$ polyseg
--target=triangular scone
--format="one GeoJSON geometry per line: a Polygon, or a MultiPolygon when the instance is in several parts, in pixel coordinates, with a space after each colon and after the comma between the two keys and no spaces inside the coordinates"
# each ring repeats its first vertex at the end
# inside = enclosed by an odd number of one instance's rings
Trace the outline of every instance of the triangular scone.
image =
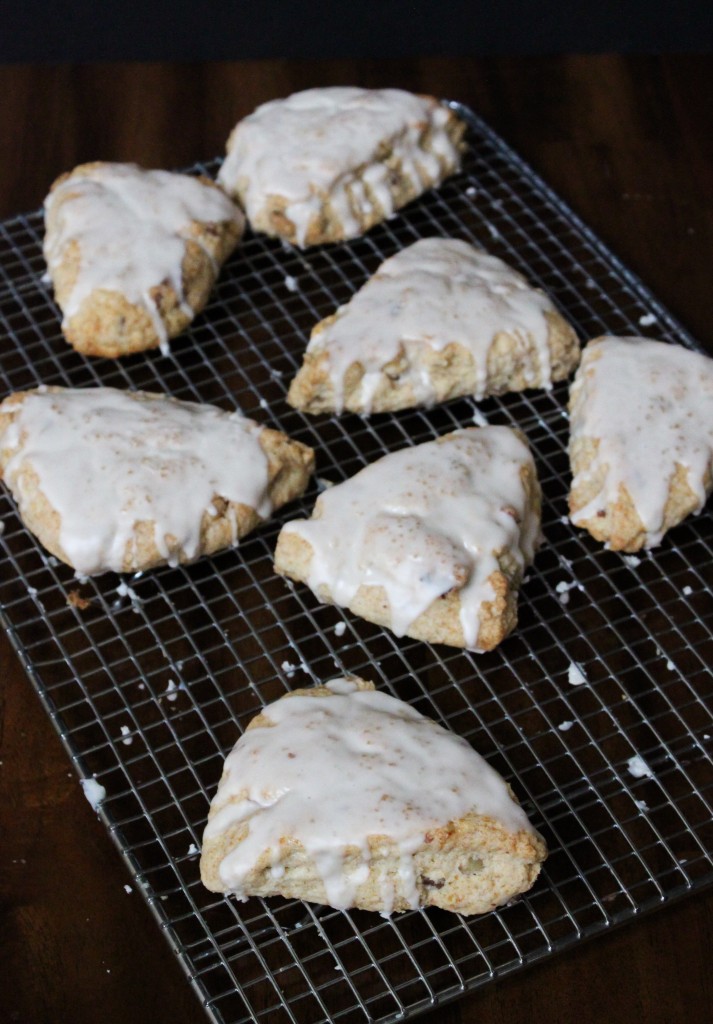
{"type": "Polygon", "coordinates": [[[178,401],[163,395],[103,388],[77,389],[48,388],[12,394],[0,404],[0,474],[15,499],[22,520],[48,550],[85,576],[109,571],[134,572],[166,563],[188,562],[232,545],[270,515],[272,510],[304,492],[314,463],[313,450],[279,432],[213,406],[178,401]]]}
{"type": "Polygon", "coordinates": [[[363,618],[389,628],[398,635],[480,651],[493,649],[516,625],[518,588],[526,566],[532,562],[540,535],[540,489],[532,456],[522,435],[502,425],[460,430],[436,440],[390,453],[346,481],[320,494],[311,519],[290,521],[281,529],[275,555],[275,572],[306,583],[320,600],[346,607],[363,618]]]}
{"type": "Polygon", "coordinates": [[[461,141],[466,127],[452,109],[430,96],[423,96],[396,89],[369,90],[355,87],[312,88],[262,105],[236,125],[228,141],[226,158],[218,176],[219,182],[241,203],[254,230],[281,237],[301,247],[357,237],[459,168],[461,141]]]}
{"type": "Polygon", "coordinates": [[[701,511],[713,486],[713,359],[682,347],[644,338],[603,336],[588,343],[570,393],[570,459],[573,477],[569,500],[571,521],[614,550],[632,552],[658,545],[667,531],[690,514],[701,511]]]}
{"type": "Polygon", "coordinates": [[[163,171],[146,171],[134,165],[97,162],[81,165],[56,180],[45,202],[46,231],[44,253],[57,301],[64,314],[62,328],[69,343],[78,351],[93,356],[115,357],[158,347],[167,352],[168,340],[181,332],[205,304],[220,267],[242,236],[245,220],[241,211],[211,179],[163,171]]]}
{"type": "Polygon", "coordinates": [[[553,382],[566,378],[579,361],[578,338],[546,294],[530,286],[522,276],[500,260],[458,239],[428,238],[416,242],[385,261],[370,280],[343,307],[314,327],[302,366],[289,389],[288,400],[294,407],[309,413],[352,411],[362,413],[392,411],[415,406],[426,406],[464,395],[480,397],[537,387],[550,388],[553,382]]]}
{"type": "Polygon", "coordinates": [[[213,891],[231,893],[243,899],[251,895],[297,898],[345,909],[352,906],[388,914],[428,905],[466,914],[484,913],[532,887],[546,854],[545,841],[532,827],[505,781],[463,740],[402,702],[359,679],[338,679],[315,689],[294,691],[268,706],[251,724],[228,756],[203,839],[201,874],[204,884],[213,891]]]}

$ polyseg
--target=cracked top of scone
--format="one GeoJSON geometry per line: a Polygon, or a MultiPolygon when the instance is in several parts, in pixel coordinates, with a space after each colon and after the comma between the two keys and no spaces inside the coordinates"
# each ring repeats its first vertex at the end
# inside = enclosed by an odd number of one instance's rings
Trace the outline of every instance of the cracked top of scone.
{"type": "Polygon", "coordinates": [[[207,887],[239,896],[282,894],[323,902],[338,908],[358,906],[387,913],[431,903],[468,913],[487,910],[531,886],[545,853],[545,846],[502,778],[460,737],[364,680],[341,678],[310,690],[298,690],[271,703],[250,725],[227,758],[204,835],[201,874],[207,887]]]}
{"type": "Polygon", "coordinates": [[[666,531],[690,514],[701,510],[713,485],[713,359],[678,345],[645,338],[604,336],[590,342],[583,351],[582,362],[572,386],[570,398],[570,457],[573,475],[569,501],[572,522],[587,529],[596,538],[615,550],[634,551],[659,545],[666,531]]]}
{"type": "Polygon", "coordinates": [[[245,223],[243,213],[225,193],[208,178],[159,170],[146,170],[132,164],[99,162],[84,164],[57,179],[45,201],[46,232],[43,251],[63,316],[63,330],[72,345],[87,354],[113,356],[156,346],[166,347],[167,339],[181,331],[204,304],[221,265],[241,237],[245,223]]]}
{"type": "Polygon", "coordinates": [[[226,158],[217,179],[243,206],[253,229],[280,236],[300,246],[336,241],[358,236],[460,167],[461,140],[466,127],[449,107],[434,98],[395,89],[370,90],[354,87],[332,87],[311,89],[265,103],[236,125],[229,139],[226,158]]]}
{"type": "Polygon", "coordinates": [[[493,648],[516,623],[517,592],[525,567],[532,562],[540,537],[540,490],[532,457],[524,437],[504,425],[460,430],[431,441],[390,453],[319,496],[311,519],[290,521],[281,530],[275,556],[275,571],[305,582],[320,599],[343,606],[402,635],[481,650],[493,648]]]}
{"type": "Polygon", "coordinates": [[[314,464],[311,449],[239,415],[210,405],[179,401],[163,395],[103,388],[73,389],[49,388],[12,394],[0,404],[0,473],[15,499],[24,523],[52,553],[86,576],[107,571],[137,571],[161,564],[189,561],[232,544],[270,515],[273,509],[303,491],[314,464]]]}
{"type": "Polygon", "coordinates": [[[502,260],[458,239],[433,237],[421,239],[386,260],[346,305],[314,327],[302,366],[290,387],[288,402],[308,413],[352,411],[362,413],[388,411],[440,402],[463,395],[480,397],[534,387],[551,388],[553,382],[567,377],[579,360],[579,343],[574,331],[557,310],[551,299],[502,260]]]}

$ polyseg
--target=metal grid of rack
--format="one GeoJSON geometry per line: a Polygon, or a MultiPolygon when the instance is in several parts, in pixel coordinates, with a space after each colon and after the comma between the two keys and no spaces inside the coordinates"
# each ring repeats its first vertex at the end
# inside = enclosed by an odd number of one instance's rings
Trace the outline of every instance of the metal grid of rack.
{"type": "Polygon", "coordinates": [[[474,403],[464,398],[434,409],[379,416],[308,419],[286,406],[285,394],[313,324],[349,298],[385,258],[422,235],[463,237],[504,258],[552,295],[584,339],[602,333],[645,334],[693,346],[684,330],[496,135],[471,112],[457,107],[469,123],[469,149],[462,172],[358,241],[301,252],[262,237],[249,237],[224,270],[209,307],[165,357],[150,353],[118,361],[87,360],[67,347],[43,272],[40,213],[0,224],[0,376],[3,393],[44,384],[127,386],[235,408],[316,448],[318,478],[338,482],[385,452],[479,420],[518,425],[533,446],[544,494],[544,545],[521,591],[519,629],[492,654],[476,655],[396,637],[333,607],[321,606],[307,590],[273,576],[271,556],[281,522],[310,511],[319,485],[237,548],[187,567],[167,568],[124,580],[112,574],[83,582],[45,553],[20,523],[5,490],[0,495],[0,604],[3,623],[79,771],[105,787],[100,814],[215,1021],[356,1022],[401,1020],[713,881],[713,780],[712,623],[705,576],[713,565],[711,509],[683,523],[658,550],[631,558],[608,552],[567,523],[566,385],[474,403]],[[535,888],[515,903],[477,919],[431,910],[383,918],[360,911],[346,913],[281,899],[240,903],[204,891],[198,877],[198,847],[224,756],[254,713],[287,690],[346,673],[361,674],[467,738],[512,784],[552,851],[535,888]]]}

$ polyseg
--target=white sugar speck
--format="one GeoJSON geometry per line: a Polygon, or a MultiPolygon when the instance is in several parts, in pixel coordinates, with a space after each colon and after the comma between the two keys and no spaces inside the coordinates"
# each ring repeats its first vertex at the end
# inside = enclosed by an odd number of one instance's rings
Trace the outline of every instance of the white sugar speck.
{"type": "Polygon", "coordinates": [[[141,602],[141,598],[137,594],[132,588],[122,581],[117,587],[116,590],[119,597],[129,597],[131,601],[141,602]]]}
{"type": "Polygon", "coordinates": [[[123,888],[126,894],[130,894],[133,891],[131,886],[127,884],[125,884],[123,888]]]}
{"type": "Polygon", "coordinates": [[[465,194],[469,197],[473,197],[477,195],[477,188],[472,185],[465,189],[465,194]]]}
{"type": "Polygon", "coordinates": [[[666,663],[666,668],[670,671],[674,671],[676,670],[676,666],[674,662],[670,659],[668,659],[666,663]]]}
{"type": "Polygon", "coordinates": [[[480,410],[476,408],[473,413],[472,421],[476,425],[481,427],[489,425],[487,419],[480,410]]]}
{"type": "Polygon", "coordinates": [[[693,593],[693,589],[691,586],[687,585],[685,587],[684,585],[682,592],[684,596],[689,596],[693,593]]]}
{"type": "Polygon", "coordinates": [[[635,805],[639,811],[648,811],[649,809],[648,804],[643,800],[635,800],[635,805]]]}
{"type": "Polygon", "coordinates": [[[284,280],[285,286],[289,292],[296,292],[298,289],[298,285],[296,279],[290,275],[286,275],[284,280]]]}
{"type": "Polygon", "coordinates": [[[136,592],[123,581],[116,587],[117,600],[112,603],[112,608],[116,610],[120,609],[122,604],[122,599],[128,597],[131,604],[132,611],[139,613],[143,602],[136,592]]]}
{"type": "Polygon", "coordinates": [[[587,678],[579,664],[571,662],[568,669],[568,680],[570,684],[574,686],[581,685],[587,682],[587,678]]]}
{"type": "Polygon", "coordinates": [[[627,768],[630,774],[636,778],[640,778],[644,777],[653,778],[654,774],[643,758],[637,754],[628,759],[627,768]]]}
{"type": "Polygon", "coordinates": [[[575,722],[567,720],[560,723],[557,727],[560,731],[565,732],[570,730],[573,726],[575,722]]]}
{"type": "Polygon", "coordinates": [[[637,568],[641,563],[642,559],[634,555],[624,555],[622,557],[624,562],[628,567],[633,568],[637,568]]]}
{"type": "Polygon", "coordinates": [[[106,796],[106,789],[93,778],[80,780],[85,796],[95,812],[106,796]]]}
{"type": "Polygon", "coordinates": [[[341,637],[344,635],[346,628],[346,622],[338,622],[334,627],[334,632],[337,637],[341,637]]]}
{"type": "Polygon", "coordinates": [[[169,679],[167,687],[165,692],[167,699],[172,702],[176,700],[178,695],[175,691],[177,690],[177,686],[174,680],[169,679]]]}
{"type": "Polygon", "coordinates": [[[130,734],[131,731],[129,726],[125,725],[121,725],[120,730],[122,737],[122,744],[129,745],[134,741],[130,734]]]}
{"type": "Polygon", "coordinates": [[[286,660],[281,663],[281,668],[286,674],[288,678],[292,678],[294,676],[297,666],[286,660]]]}
{"type": "Polygon", "coordinates": [[[269,404],[265,398],[260,398],[259,403],[260,408],[264,409],[262,410],[266,410],[269,408],[269,404]]]}
{"type": "Polygon", "coordinates": [[[200,852],[197,846],[193,842],[189,846],[187,853],[188,856],[192,856],[196,855],[200,852]]]}
{"type": "Polygon", "coordinates": [[[577,580],[569,582],[567,581],[561,581],[557,583],[555,589],[559,596],[560,603],[564,606],[568,604],[570,597],[569,592],[574,589],[577,589],[583,592],[584,588],[577,580]]]}
{"type": "Polygon", "coordinates": [[[638,322],[642,326],[650,326],[656,323],[656,316],[652,314],[645,314],[640,317],[638,322]]]}

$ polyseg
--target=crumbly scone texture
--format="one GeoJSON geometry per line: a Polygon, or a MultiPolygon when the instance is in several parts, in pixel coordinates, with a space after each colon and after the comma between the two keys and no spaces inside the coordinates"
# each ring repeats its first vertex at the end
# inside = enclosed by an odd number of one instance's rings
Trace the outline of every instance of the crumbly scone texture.
{"type": "MultiPolygon", "coordinates": [[[[499,567],[488,579],[496,597],[481,606],[477,646],[480,651],[490,651],[499,645],[516,627],[518,616],[518,596],[522,575],[518,563],[509,550],[495,552],[499,567]]],[[[410,624],[405,635],[421,641],[463,648],[466,644],[461,618],[461,601],[459,589],[454,588],[439,597],[410,624]]],[[[313,550],[309,542],[296,534],[282,529],[279,535],[275,553],[275,571],[297,582],[308,583],[313,550]]],[[[352,613],[379,626],[392,628],[392,617],[388,597],[383,587],[362,584],[348,607],[352,613]]],[[[539,517],[541,513],[541,492],[533,465],[522,464],[521,477],[527,498],[528,514],[539,517]]],[[[325,584],[317,588],[316,595],[321,602],[335,604],[329,585],[325,584]]],[[[311,518],[319,520],[321,514],[321,506],[318,498],[311,518]]]]}
{"type": "MultiPolygon", "coordinates": [[[[235,219],[212,223],[193,221],[188,226],[182,270],[183,297],[166,281],[157,281],[148,292],[170,340],[179,335],[205,306],[222,265],[234,250],[243,234],[243,219],[237,215],[235,219]]],[[[121,292],[97,288],[82,304],[79,310],[63,326],[63,332],[70,345],[81,354],[99,357],[114,358],[160,347],[163,342],[147,309],[129,301],[121,292]]],[[[82,261],[92,259],[92,252],[84,252],[76,239],[66,246],[61,262],[49,271],[57,302],[62,311],[75,284],[82,261]]],[[[85,177],[94,169],[109,166],[105,162],[97,161],[80,165],[57,178],[51,187],[50,193],[69,179],[85,177]]],[[[51,210],[47,218],[46,231],[50,236],[60,215],[61,205],[72,198],[68,192],[51,210]]],[[[202,175],[195,178],[207,188],[221,189],[210,179],[202,175]]]]}
{"type": "MultiPolygon", "coordinates": [[[[513,833],[493,818],[473,812],[428,831],[413,856],[413,868],[421,907],[431,906],[468,915],[486,913],[532,887],[547,853],[545,842],[538,833],[524,830],[513,833]]],[[[278,879],[271,870],[273,860],[268,851],[258,859],[245,882],[246,892],[257,897],[280,896],[328,905],[325,889],[317,867],[302,845],[293,836],[285,835],[280,843],[284,874],[278,879]]],[[[358,887],[353,906],[372,911],[404,911],[409,909],[399,871],[401,862],[396,844],[386,836],[369,836],[369,871],[365,881],[358,887]],[[388,880],[394,892],[393,906],[384,904],[384,879],[388,880]]],[[[220,865],[224,858],[242,842],[249,830],[249,823],[241,822],[204,841],[200,865],[202,882],[211,891],[226,892],[220,877],[220,865]]],[[[288,700],[297,695],[329,700],[333,693],[326,687],[294,690],[280,699],[288,700]]],[[[344,862],[347,872],[363,862],[362,852],[354,846],[346,848],[344,862]]],[[[261,713],[248,724],[248,729],[270,728],[272,724],[267,714],[261,713]]],[[[373,683],[355,679],[358,689],[374,689],[373,683]]],[[[213,805],[208,820],[219,808],[213,805]]],[[[234,797],[238,802],[246,793],[234,797]]]]}
{"type": "MultiPolygon", "coordinates": [[[[589,518],[577,522],[578,526],[587,530],[594,539],[607,545],[611,550],[632,553],[638,552],[647,546],[649,534],[641,519],[627,487],[621,483],[615,502],[603,502],[601,508],[589,518]]],[[[673,477],[669,480],[668,495],[665,505],[662,527],[664,533],[676,526],[699,507],[699,499],[689,485],[688,470],[684,465],[677,464],[673,477]]],[[[579,485],[571,489],[569,496],[569,511],[572,516],[586,506],[600,493],[607,467],[604,463],[598,470],[579,485]]],[[[599,447],[599,439],[586,437],[572,437],[570,444],[570,462],[572,474],[586,473],[594,461],[599,447]]],[[[713,489],[713,475],[708,471],[703,482],[706,493],[710,494],[713,489]]]]}
{"type": "MultiPolygon", "coordinates": [[[[593,515],[584,520],[578,520],[577,525],[585,530],[596,540],[603,543],[611,550],[634,554],[648,546],[649,532],[642,521],[626,484],[621,483],[614,501],[602,500],[601,505],[593,515]]],[[[588,472],[596,460],[600,446],[600,439],[584,435],[580,424],[584,413],[583,392],[573,388],[569,401],[570,427],[569,457],[572,476],[581,480],[570,489],[568,500],[570,517],[589,505],[597,496],[604,493],[604,481],[608,472],[608,465],[602,462],[594,473],[588,472]]],[[[678,462],[668,484],[668,493],[663,512],[662,532],[666,532],[680,523],[699,507],[699,499],[690,485],[688,468],[678,462]]],[[[706,494],[713,492],[713,473],[709,466],[702,481],[706,494]]],[[[583,364],[580,373],[585,373],[602,355],[601,351],[588,355],[587,364],[583,364]]]]}
{"type": "MultiPolygon", "coordinates": [[[[422,340],[400,340],[398,356],[381,366],[379,381],[370,399],[369,412],[394,412],[421,404],[413,391],[411,365],[416,362],[420,372],[427,376],[434,393],[434,404],[477,393],[481,377],[471,352],[458,343],[452,342],[439,349],[422,340]]],[[[566,379],[578,364],[580,356],[579,341],[571,325],[554,309],[546,314],[551,365],[551,377],[534,385],[525,374],[524,356],[521,342],[507,332],[498,332],[488,351],[484,397],[522,390],[566,379]]],[[[287,401],[293,407],[310,414],[333,413],[337,407],[333,378],[330,370],[328,349],[314,352],[306,351],[302,365],[290,386],[287,401]]],[[[341,403],[345,411],[363,413],[367,411],[360,399],[361,383],[366,369],[356,356],[343,377],[341,403]]],[[[313,338],[322,333],[341,314],[334,314],[317,323],[312,332],[313,338]]]]}
{"type": "MultiPolygon", "coordinates": [[[[373,152],[365,152],[362,161],[349,168],[345,168],[336,185],[346,191],[346,199],[339,200],[317,182],[312,185],[311,192],[320,201],[303,234],[290,217],[291,201],[288,196],[266,192],[258,202],[247,200],[253,184],[248,176],[239,172],[234,181],[223,183],[227,190],[246,211],[252,229],[303,247],[342,241],[362,235],[457,170],[459,161],[450,159],[433,147],[432,130],[428,118],[424,117],[418,139],[409,155],[412,169],[408,168],[398,154],[397,144],[403,141],[403,136],[384,137],[373,152]],[[386,208],[370,181],[372,170],[381,164],[389,171],[386,180],[391,206],[386,208]],[[438,161],[438,173],[431,173],[419,154],[438,161]],[[347,201],[351,224],[346,224],[338,206],[347,201]]],[[[453,110],[449,110],[443,130],[457,152],[462,152],[466,125],[453,110]]],[[[445,107],[433,96],[421,95],[420,99],[428,110],[445,107]]],[[[226,146],[229,155],[235,146],[242,125],[240,121],[232,131],[226,146]]],[[[329,137],[325,135],[325,159],[329,159],[329,137]]]]}
{"type": "MultiPolygon", "coordinates": [[[[268,489],[274,509],[300,496],[306,488],[314,468],[314,453],[311,448],[273,429],[264,428],[259,435],[259,443],[268,459],[268,489]]],[[[14,496],[22,522],[49,552],[74,568],[60,542],[61,519],[42,491],[37,473],[31,464],[25,463],[21,468],[14,496]]],[[[204,513],[200,525],[200,548],[194,559],[211,554],[228,547],[257,527],[262,521],[256,510],[244,504],[230,501],[216,494],[212,500],[216,515],[204,513]]],[[[155,523],[148,519],[135,524],[133,534],[125,548],[121,572],[145,571],[174,560],[184,563],[188,560],[179,545],[169,537],[165,538],[167,550],[160,551],[156,544],[155,523]]],[[[34,392],[14,392],[0,404],[0,438],[13,420],[25,398],[34,392]]],[[[0,480],[9,460],[22,450],[23,437],[15,447],[0,447],[0,480]]],[[[129,393],[134,400],[141,401],[141,394],[129,393]]],[[[50,392],[60,392],[63,388],[45,388],[50,392]]]]}

